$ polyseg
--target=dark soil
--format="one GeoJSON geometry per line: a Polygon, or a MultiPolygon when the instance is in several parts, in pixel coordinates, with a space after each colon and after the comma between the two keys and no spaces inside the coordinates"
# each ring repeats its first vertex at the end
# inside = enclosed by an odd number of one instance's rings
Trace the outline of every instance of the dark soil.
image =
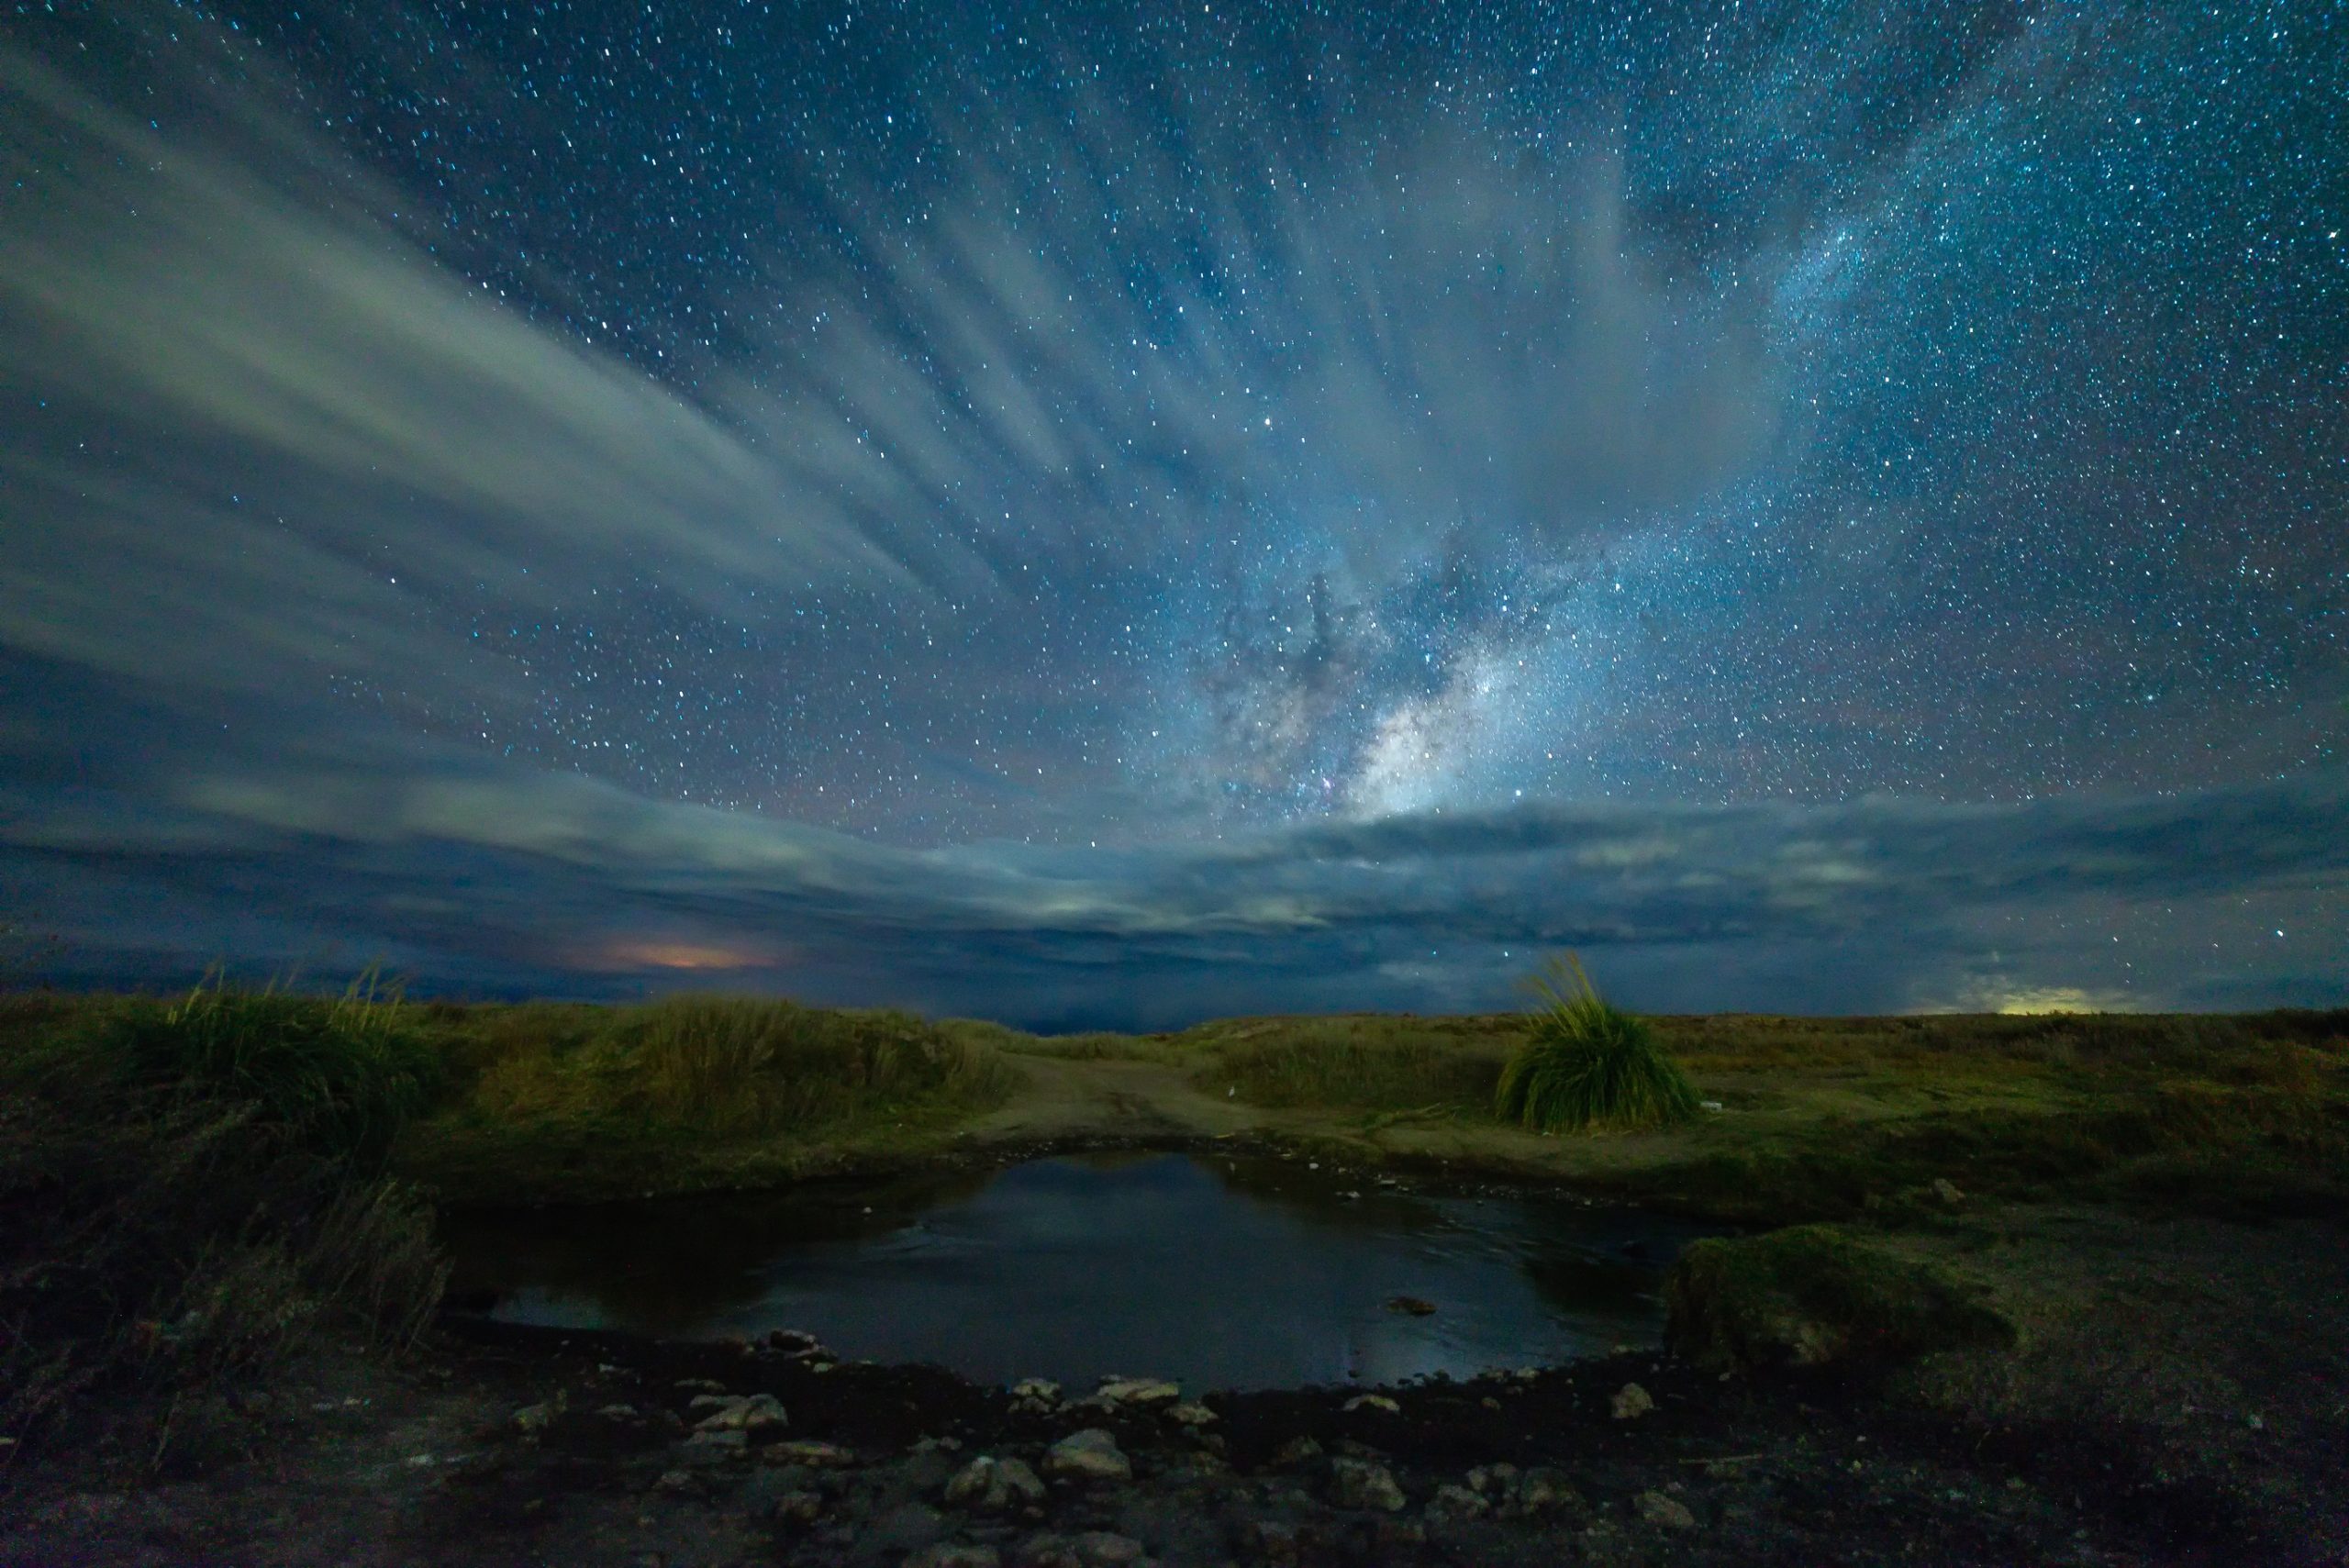
{"type": "Polygon", "coordinates": [[[993,1549],[1002,1562],[1114,1562],[1133,1545],[1163,1563],[2339,1563],[2345,1536],[2333,1528],[2283,1539],[2216,1493],[2167,1479],[2113,1434],[2083,1426],[1969,1429],[1930,1419],[1857,1374],[1723,1378],[1653,1355],[1623,1356],[1527,1374],[1389,1388],[1396,1411],[1358,1404],[1351,1388],[1207,1396],[1218,1418],[1197,1436],[1158,1409],[1017,1408],[1011,1396],[925,1366],[826,1365],[821,1352],[527,1329],[452,1318],[422,1362],[392,1374],[355,1361],[321,1362],[306,1385],[193,1421],[161,1480],[108,1486],[130,1456],[93,1451],[15,1474],[0,1505],[0,1560],[12,1564],[216,1562],[684,1564],[901,1562],[939,1546],[993,1549]],[[1004,1516],[945,1504],[945,1483],[976,1455],[1020,1456],[1041,1471],[1046,1446],[1086,1426],[1112,1430],[1136,1473],[1130,1482],[1052,1480],[1041,1502],[1004,1516]],[[789,1417],[733,1451],[689,1446],[696,1393],[774,1394],[789,1417]],[[1350,1461],[1380,1466],[1400,1485],[1402,1507],[1347,1507],[1336,1483],[1350,1461]],[[1643,1387],[1654,1407],[1625,1419],[1610,1407],[1628,1383],[1643,1387]],[[791,1461],[786,1444],[810,1441],[848,1451],[791,1461]],[[1492,1467],[1555,1472],[1533,1489],[1492,1467]],[[561,1404],[535,1432],[517,1410],[561,1404]]]}

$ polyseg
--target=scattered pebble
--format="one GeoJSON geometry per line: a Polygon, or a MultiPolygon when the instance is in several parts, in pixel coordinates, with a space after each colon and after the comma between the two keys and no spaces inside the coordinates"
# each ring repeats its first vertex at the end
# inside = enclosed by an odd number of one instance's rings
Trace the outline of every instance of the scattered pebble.
{"type": "Polygon", "coordinates": [[[1654,1400],[1642,1386],[1634,1382],[1627,1384],[1610,1398],[1610,1407],[1613,1417],[1619,1420],[1635,1418],[1650,1412],[1654,1408],[1654,1400]]]}
{"type": "Polygon", "coordinates": [[[1119,1446],[1113,1434],[1103,1429],[1085,1429],[1059,1440],[1047,1451],[1042,1463],[1047,1473],[1086,1479],[1130,1479],[1132,1464],[1119,1446]]]}
{"type": "Polygon", "coordinates": [[[1385,1467],[1366,1459],[1340,1457],[1330,1461],[1330,1497],[1335,1507],[1391,1512],[1404,1508],[1407,1499],[1392,1473],[1385,1467]]]}

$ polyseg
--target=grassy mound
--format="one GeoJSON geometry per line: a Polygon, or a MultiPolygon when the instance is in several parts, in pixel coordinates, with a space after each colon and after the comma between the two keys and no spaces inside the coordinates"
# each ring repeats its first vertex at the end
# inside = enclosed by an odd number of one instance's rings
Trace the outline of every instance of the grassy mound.
{"type": "Polygon", "coordinates": [[[1686,1250],[1667,1281],[1668,1335],[1676,1352],[1705,1364],[1742,1368],[1776,1364],[1810,1365],[1837,1361],[1895,1361],[1938,1350],[2012,1342],[2012,1327],[1943,1271],[1875,1245],[1832,1226],[1809,1224],[1747,1238],[1701,1240],[1686,1250]]]}
{"type": "Polygon", "coordinates": [[[1555,961],[1531,983],[1546,1005],[1534,1016],[1528,1041],[1502,1069],[1495,1103],[1500,1118],[1542,1131],[1659,1126],[1687,1118],[1698,1110],[1698,1094],[1684,1073],[1664,1051],[1648,1024],[1604,1001],[1576,961],[1555,961]]]}
{"type": "Polygon", "coordinates": [[[440,1024],[452,1083],[440,1109],[403,1144],[400,1162],[452,1200],[498,1203],[599,1197],[788,1179],[818,1147],[887,1147],[1002,1101],[1018,1077],[993,1045],[902,1012],[818,1009],[778,999],[684,995],[622,1008],[553,1005],[445,1009],[440,1024]]]}
{"type": "Polygon", "coordinates": [[[1488,1104],[1498,1063],[1446,1020],[1337,1018],[1257,1021],[1207,1034],[1208,1064],[1193,1075],[1199,1087],[1214,1095],[1236,1090],[1235,1097],[1269,1108],[1326,1107],[1384,1112],[1488,1104]]]}
{"type": "Polygon", "coordinates": [[[139,1394],[203,1398],[268,1368],[321,1328],[357,1332],[381,1349],[410,1344],[437,1304],[446,1277],[425,1206],[383,1173],[384,1152],[429,1093],[432,1061],[397,1000],[360,990],[339,1000],[206,985],[174,1006],[137,998],[66,1007],[31,1000],[0,1006],[0,1427],[12,1438],[65,1424],[84,1431],[141,1404],[139,1394]]]}

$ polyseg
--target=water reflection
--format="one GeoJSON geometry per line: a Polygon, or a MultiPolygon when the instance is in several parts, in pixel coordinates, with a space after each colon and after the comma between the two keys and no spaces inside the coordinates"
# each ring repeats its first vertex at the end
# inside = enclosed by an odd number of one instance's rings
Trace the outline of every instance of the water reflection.
{"type": "Polygon", "coordinates": [[[1078,1384],[1118,1371],[1174,1376],[1199,1389],[1396,1379],[1562,1359],[1655,1339],[1661,1272],[1691,1232],[1668,1221],[1535,1195],[1482,1197],[1403,1191],[1343,1180],[1279,1158],[1153,1154],[1057,1158],[990,1173],[938,1175],[761,1197],[679,1200],[559,1213],[455,1217],[449,1227],[462,1286],[496,1290],[501,1318],[693,1337],[806,1328],[845,1355],[936,1362],[993,1382],[1036,1373],[1078,1384]],[[1424,1317],[1391,1309],[1398,1296],[1433,1305],[1424,1317]]]}

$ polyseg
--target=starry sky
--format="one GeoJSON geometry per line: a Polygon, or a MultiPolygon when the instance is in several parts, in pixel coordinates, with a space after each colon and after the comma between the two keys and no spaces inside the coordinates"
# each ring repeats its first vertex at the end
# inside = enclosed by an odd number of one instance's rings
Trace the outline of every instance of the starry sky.
{"type": "Polygon", "coordinates": [[[1186,4],[274,0],[198,6],[15,0],[0,15],[0,898],[25,970],[79,984],[177,984],[217,960],[252,978],[385,963],[435,994],[620,995],[692,984],[983,1015],[1038,1027],[1158,1027],[1237,1011],[1505,1007],[1541,956],[1572,946],[1624,1001],[1664,1011],[2343,1005],[2349,980],[2349,16],[2336,5],[1186,4]]]}

